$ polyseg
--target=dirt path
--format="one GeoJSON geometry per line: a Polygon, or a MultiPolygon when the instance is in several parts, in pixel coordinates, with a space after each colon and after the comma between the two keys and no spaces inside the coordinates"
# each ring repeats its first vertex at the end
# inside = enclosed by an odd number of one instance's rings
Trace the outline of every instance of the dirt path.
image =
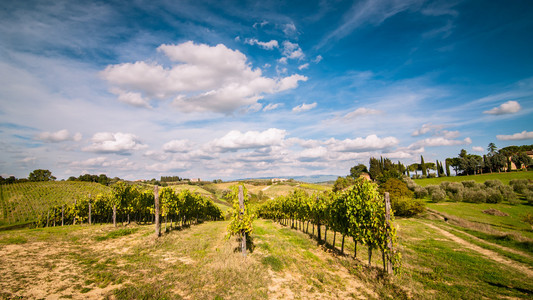
{"type": "Polygon", "coordinates": [[[533,277],[533,271],[527,266],[523,264],[509,259],[493,251],[480,247],[460,238],[449,232],[441,228],[429,223],[419,222],[437,231],[446,237],[459,244],[465,247],[481,254],[497,262],[511,267],[521,271],[529,277],[533,277]]]}
{"type": "Polygon", "coordinates": [[[264,191],[268,190],[271,186],[270,185],[266,187],[261,190],[264,191]]]}

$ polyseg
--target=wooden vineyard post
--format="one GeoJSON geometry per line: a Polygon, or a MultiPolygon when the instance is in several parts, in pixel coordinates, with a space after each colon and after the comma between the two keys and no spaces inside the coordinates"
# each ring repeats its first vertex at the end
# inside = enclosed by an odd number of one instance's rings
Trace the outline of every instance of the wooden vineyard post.
{"type": "Polygon", "coordinates": [[[156,237],[159,237],[161,233],[160,214],[160,207],[158,190],[158,186],[156,184],[154,187],[155,212],[155,233],[156,237]]]}
{"type": "Polygon", "coordinates": [[[391,211],[390,197],[388,192],[385,192],[384,197],[385,195],[385,209],[386,219],[387,241],[387,246],[389,253],[387,259],[385,259],[386,256],[384,254],[384,259],[383,264],[384,264],[384,268],[388,274],[392,274],[393,270],[392,269],[392,264],[391,260],[392,256],[392,242],[390,234],[391,225],[390,222],[390,209],[391,211]]]}
{"type": "Polygon", "coordinates": [[[88,209],[88,219],[89,225],[92,225],[91,210],[91,196],[89,193],[88,207],[89,211],[88,209]]]}
{"type": "Polygon", "coordinates": [[[113,204],[113,223],[114,227],[117,227],[116,222],[116,204],[113,204]]]}
{"type": "Polygon", "coordinates": [[[64,203],[62,206],[62,225],[60,226],[64,226],[64,203]]]}
{"type": "MultiPolygon", "coordinates": [[[[239,192],[238,196],[239,200],[240,212],[239,214],[241,219],[244,215],[244,208],[245,210],[244,203],[243,189],[241,184],[239,187],[239,192]]],[[[241,248],[243,256],[247,257],[246,256],[246,234],[244,230],[242,230],[242,235],[241,248]]]]}

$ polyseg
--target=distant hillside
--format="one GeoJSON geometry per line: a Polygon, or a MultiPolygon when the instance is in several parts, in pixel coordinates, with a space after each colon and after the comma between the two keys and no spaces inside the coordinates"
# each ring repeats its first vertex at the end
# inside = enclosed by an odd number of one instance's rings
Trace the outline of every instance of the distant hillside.
{"type": "Polygon", "coordinates": [[[340,175],[321,175],[299,176],[280,176],[282,175],[275,177],[268,177],[252,178],[238,179],[234,181],[238,181],[246,180],[259,179],[265,179],[280,178],[295,179],[293,180],[309,183],[315,183],[331,181],[335,181],[340,175]]]}

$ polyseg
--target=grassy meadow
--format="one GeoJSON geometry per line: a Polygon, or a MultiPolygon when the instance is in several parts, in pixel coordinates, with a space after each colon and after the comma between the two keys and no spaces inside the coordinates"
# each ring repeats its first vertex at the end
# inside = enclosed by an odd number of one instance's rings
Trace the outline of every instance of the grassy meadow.
{"type": "Polygon", "coordinates": [[[440,177],[432,178],[414,179],[415,183],[421,186],[434,185],[439,185],[442,181],[457,182],[465,181],[469,180],[473,180],[479,183],[483,183],[488,180],[500,180],[504,184],[508,185],[511,180],[516,179],[526,179],[533,180],[533,171],[512,171],[514,172],[491,173],[474,175],[464,176],[460,176],[440,177]]]}

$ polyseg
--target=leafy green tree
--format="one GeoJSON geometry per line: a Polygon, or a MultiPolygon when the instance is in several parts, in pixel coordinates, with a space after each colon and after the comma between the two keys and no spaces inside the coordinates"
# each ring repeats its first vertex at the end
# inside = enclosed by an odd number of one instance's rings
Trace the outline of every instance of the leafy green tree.
{"type": "Polygon", "coordinates": [[[514,163],[517,168],[517,169],[521,169],[523,165],[526,170],[527,170],[527,167],[532,164],[532,159],[524,152],[519,152],[511,157],[511,161],[514,163]]]}
{"type": "Polygon", "coordinates": [[[52,181],[56,180],[56,177],[52,176],[52,175],[51,171],[42,169],[36,169],[29,174],[28,179],[28,180],[33,182],[44,181],[52,181]]]}
{"type": "Polygon", "coordinates": [[[344,190],[346,188],[354,184],[355,180],[353,177],[349,176],[345,177],[338,177],[333,186],[333,192],[344,190]]]}
{"type": "Polygon", "coordinates": [[[380,160],[377,159],[373,157],[371,157],[369,163],[370,167],[369,169],[369,173],[372,179],[374,180],[382,173],[382,169],[381,165],[380,160]]]}
{"type": "Polygon", "coordinates": [[[350,176],[355,179],[359,177],[363,172],[366,173],[368,173],[368,171],[367,167],[363,164],[358,164],[350,169],[350,176]]]}

